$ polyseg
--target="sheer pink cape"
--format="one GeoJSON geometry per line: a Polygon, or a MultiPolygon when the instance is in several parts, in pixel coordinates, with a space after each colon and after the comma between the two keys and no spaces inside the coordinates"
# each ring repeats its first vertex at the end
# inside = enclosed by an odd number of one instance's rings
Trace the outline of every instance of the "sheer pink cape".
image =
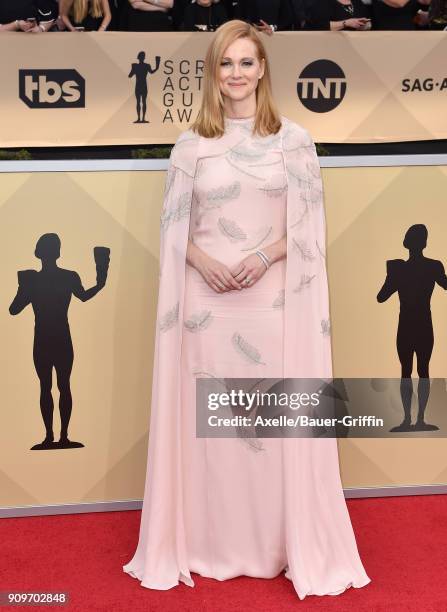
{"type": "MultiPolygon", "coordinates": [[[[220,139],[203,138],[188,130],[179,137],[170,157],[161,220],[160,269],[147,475],[139,542],[134,558],[123,569],[141,580],[142,586],[166,590],[181,581],[190,586],[195,586],[189,571],[183,519],[180,418],[180,370],[186,254],[196,164],[200,158],[218,155],[223,151],[220,139]]],[[[308,132],[283,116],[276,150],[282,153],[288,181],[287,210],[287,264],[284,296],[284,377],[330,378],[332,374],[327,272],[325,262],[325,220],[321,174],[315,147],[308,132]]],[[[285,484],[285,523],[286,541],[295,543],[287,550],[288,564],[286,576],[292,580],[300,599],[308,595],[343,591],[347,586],[362,586],[370,581],[361,564],[341,485],[336,439],[289,438],[284,440],[284,474],[278,474],[285,484]]],[[[246,136],[237,131],[225,138],[225,148],[238,145],[246,136]]]]}

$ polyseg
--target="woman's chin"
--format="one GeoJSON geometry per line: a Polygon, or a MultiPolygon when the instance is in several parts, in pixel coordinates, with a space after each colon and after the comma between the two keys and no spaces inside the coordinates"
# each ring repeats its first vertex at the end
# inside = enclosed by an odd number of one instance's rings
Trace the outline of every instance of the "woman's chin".
{"type": "Polygon", "coordinates": [[[232,100],[237,101],[241,101],[249,97],[251,92],[246,92],[248,91],[244,88],[238,89],[240,88],[235,88],[231,90],[227,93],[227,97],[232,100]]]}

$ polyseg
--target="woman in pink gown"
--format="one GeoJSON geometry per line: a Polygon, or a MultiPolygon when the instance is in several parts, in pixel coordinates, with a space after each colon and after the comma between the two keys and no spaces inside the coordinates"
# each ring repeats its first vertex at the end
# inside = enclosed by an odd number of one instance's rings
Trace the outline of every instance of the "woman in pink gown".
{"type": "Polygon", "coordinates": [[[307,132],[276,112],[271,95],[269,64],[260,37],[252,26],[235,20],[219,28],[206,56],[203,103],[196,124],[179,138],[171,155],[161,222],[160,276],[148,465],[139,541],[133,559],[122,568],[147,588],[168,589],[181,582],[194,587],[191,572],[221,580],[243,575],[270,579],[285,571],[301,600],[308,595],[338,594],[352,586],[358,588],[371,582],[360,560],[341,485],[336,438],[258,438],[247,435],[231,438],[196,437],[196,379],[201,378],[223,379],[302,377],[331,378],[331,362],[327,281],[325,261],[325,226],[320,172],[314,146],[307,132]]]}

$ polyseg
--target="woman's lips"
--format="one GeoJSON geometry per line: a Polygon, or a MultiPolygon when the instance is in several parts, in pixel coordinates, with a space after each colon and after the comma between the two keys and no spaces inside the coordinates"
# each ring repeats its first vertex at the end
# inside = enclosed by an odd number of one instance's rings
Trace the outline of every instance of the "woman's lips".
{"type": "Polygon", "coordinates": [[[228,85],[235,87],[237,87],[245,85],[244,83],[236,83],[238,84],[234,83],[235,84],[231,83],[228,85]]]}

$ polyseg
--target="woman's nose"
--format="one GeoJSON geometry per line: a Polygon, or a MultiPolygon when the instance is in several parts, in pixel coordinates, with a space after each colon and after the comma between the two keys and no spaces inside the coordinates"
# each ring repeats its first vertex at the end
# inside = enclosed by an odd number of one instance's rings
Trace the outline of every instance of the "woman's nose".
{"type": "Polygon", "coordinates": [[[235,65],[234,63],[232,72],[233,76],[240,76],[240,68],[236,63],[235,65]]]}

